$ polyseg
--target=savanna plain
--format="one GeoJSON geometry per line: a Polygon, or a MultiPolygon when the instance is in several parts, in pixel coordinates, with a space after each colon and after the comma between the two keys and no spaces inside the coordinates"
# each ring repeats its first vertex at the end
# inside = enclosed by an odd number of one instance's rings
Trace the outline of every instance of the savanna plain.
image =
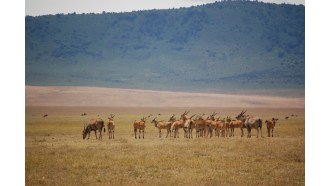
{"type": "Polygon", "coordinates": [[[186,108],[116,107],[58,107],[26,106],[25,140],[25,185],[305,185],[305,109],[285,108],[186,108]],[[262,130],[263,138],[256,138],[256,130],[252,129],[252,137],[250,138],[240,136],[240,130],[236,128],[234,137],[195,138],[195,131],[192,139],[184,139],[182,128],[179,133],[179,138],[166,138],[166,130],[161,131],[163,137],[159,138],[158,129],[151,123],[152,117],[147,120],[144,139],[134,139],[133,121],[152,114],[159,119],[167,120],[173,113],[177,117],[186,110],[191,110],[188,115],[217,112],[222,117],[238,115],[242,110],[247,110],[247,114],[263,117],[263,121],[274,117],[279,118],[274,130],[274,137],[267,137],[267,129],[264,121],[262,130]],[[84,124],[91,119],[101,117],[106,123],[110,114],[115,114],[115,139],[108,139],[108,132],[102,134],[102,140],[96,140],[93,131],[89,140],[83,140],[82,133],[84,124]],[[290,119],[283,119],[288,115],[290,119]],[[86,116],[80,115],[87,112],[86,116]]]}

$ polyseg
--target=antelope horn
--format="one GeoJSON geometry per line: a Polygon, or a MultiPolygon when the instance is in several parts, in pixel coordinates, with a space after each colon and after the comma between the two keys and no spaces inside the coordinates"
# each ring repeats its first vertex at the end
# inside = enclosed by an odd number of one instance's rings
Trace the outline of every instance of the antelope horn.
{"type": "Polygon", "coordinates": [[[191,119],[197,114],[195,114],[191,116],[190,119],[191,119]]]}
{"type": "Polygon", "coordinates": [[[243,110],[238,116],[239,117],[243,116],[244,112],[243,110]]]}

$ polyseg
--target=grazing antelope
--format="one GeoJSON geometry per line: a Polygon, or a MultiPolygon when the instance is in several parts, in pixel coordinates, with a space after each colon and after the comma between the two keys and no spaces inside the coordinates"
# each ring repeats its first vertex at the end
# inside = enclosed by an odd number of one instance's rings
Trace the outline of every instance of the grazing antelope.
{"type": "Polygon", "coordinates": [[[136,132],[137,134],[137,130],[139,130],[139,140],[141,135],[141,130],[143,134],[143,140],[144,138],[144,130],[146,126],[145,125],[147,119],[151,116],[152,116],[152,114],[147,117],[144,117],[139,120],[135,120],[133,124],[135,136],[135,139],[137,139],[136,132]]]}
{"type": "Polygon", "coordinates": [[[280,119],[276,118],[272,118],[270,121],[266,120],[265,122],[267,125],[268,137],[270,137],[270,129],[272,133],[272,135],[271,137],[273,137],[273,132],[276,122],[280,119]]]}
{"type": "Polygon", "coordinates": [[[102,139],[102,130],[103,128],[105,133],[104,122],[103,120],[99,118],[100,119],[94,119],[90,120],[90,122],[84,125],[84,129],[82,133],[83,137],[84,140],[88,134],[88,138],[87,138],[88,140],[90,136],[90,132],[93,131],[95,132],[96,139],[98,139],[97,135],[97,131],[99,131],[100,135],[99,134],[99,139],[102,139]]]}
{"type": "MultiPolygon", "coordinates": [[[[171,121],[172,117],[174,117],[174,115],[173,115],[168,122],[162,121],[157,121],[156,118],[158,117],[156,117],[150,122],[153,123],[154,123],[155,127],[159,129],[159,138],[161,138],[161,131],[162,129],[166,129],[167,131],[166,139],[170,133],[171,134],[171,126],[172,122],[171,121]]],[[[169,136],[171,137],[171,135],[169,136]]]]}
{"type": "Polygon", "coordinates": [[[111,114],[110,113],[110,117],[108,117],[108,121],[109,120],[107,124],[107,127],[109,135],[109,139],[114,139],[114,134],[115,126],[114,119],[115,115],[111,114]]]}
{"type": "Polygon", "coordinates": [[[49,114],[44,114],[43,118],[44,117],[47,117],[48,115],[49,114]]]}

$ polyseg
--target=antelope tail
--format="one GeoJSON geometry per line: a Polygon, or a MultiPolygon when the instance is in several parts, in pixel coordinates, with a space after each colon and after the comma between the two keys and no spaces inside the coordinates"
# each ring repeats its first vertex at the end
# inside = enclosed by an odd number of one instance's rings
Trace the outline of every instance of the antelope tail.
{"type": "Polygon", "coordinates": [[[106,132],[106,130],[107,129],[103,128],[103,131],[106,132]]]}

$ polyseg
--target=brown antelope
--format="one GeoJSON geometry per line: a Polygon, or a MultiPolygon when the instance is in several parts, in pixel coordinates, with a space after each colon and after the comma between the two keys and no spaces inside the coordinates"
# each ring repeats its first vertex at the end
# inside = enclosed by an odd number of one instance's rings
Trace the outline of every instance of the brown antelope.
{"type": "Polygon", "coordinates": [[[221,121],[223,120],[220,120],[220,116],[214,121],[215,123],[214,122],[215,128],[214,126],[215,130],[214,128],[215,132],[215,137],[218,136],[218,138],[220,133],[221,127],[221,121]]]}
{"type": "Polygon", "coordinates": [[[193,120],[192,118],[196,115],[195,114],[193,115],[189,118],[188,119],[185,115],[184,122],[184,127],[183,125],[184,133],[184,138],[193,138],[192,135],[192,131],[194,127],[193,120]]]}
{"type": "Polygon", "coordinates": [[[181,116],[179,120],[173,122],[171,126],[171,131],[173,134],[171,135],[175,138],[179,138],[179,128],[183,128],[185,120],[186,120],[186,116],[189,112],[190,111],[185,111],[181,116]]]}
{"type": "Polygon", "coordinates": [[[140,138],[141,132],[142,130],[143,136],[143,140],[144,138],[144,130],[146,126],[145,125],[147,119],[151,116],[153,115],[149,115],[148,117],[144,117],[139,120],[135,120],[133,124],[135,136],[135,139],[137,139],[137,135],[136,137],[137,130],[139,130],[139,140],[140,138]]]}
{"type": "Polygon", "coordinates": [[[109,139],[114,139],[114,134],[115,126],[114,119],[115,115],[111,114],[110,113],[110,117],[108,117],[108,121],[109,120],[107,124],[107,127],[109,135],[109,139]]]}
{"type": "Polygon", "coordinates": [[[272,118],[270,121],[266,120],[265,122],[267,125],[268,137],[270,137],[270,130],[272,133],[271,137],[273,137],[273,132],[276,122],[280,119],[276,118],[272,118]]]}
{"type": "Polygon", "coordinates": [[[227,137],[229,132],[229,125],[231,121],[230,117],[226,116],[228,117],[222,119],[221,121],[220,118],[220,117],[214,121],[215,123],[215,136],[221,137],[219,136],[221,135],[223,137],[227,137]]]}
{"type": "Polygon", "coordinates": [[[209,116],[208,117],[206,120],[201,118],[202,119],[197,119],[193,121],[194,126],[195,124],[196,134],[196,138],[199,137],[207,137],[206,134],[208,134],[210,129],[209,126],[210,126],[212,121],[214,120],[214,116],[217,114],[215,112],[209,116]]]}
{"type": "MultiPolygon", "coordinates": [[[[171,134],[171,127],[172,121],[170,120],[173,120],[174,115],[173,115],[168,122],[162,121],[157,121],[156,118],[158,117],[156,117],[150,122],[153,123],[154,123],[155,127],[159,129],[159,138],[161,138],[161,131],[162,129],[166,129],[167,131],[166,139],[170,133],[171,134]]],[[[171,135],[169,136],[171,137],[171,135]]]]}
{"type": "Polygon", "coordinates": [[[204,112],[202,115],[198,115],[193,119],[196,120],[200,120],[205,119],[202,117],[206,114],[204,112]]]}
{"type": "Polygon", "coordinates": [[[224,123],[222,131],[221,131],[223,136],[226,137],[230,136],[229,135],[229,130],[231,119],[228,115],[225,119],[224,117],[224,123]]]}
{"type": "Polygon", "coordinates": [[[243,130],[245,127],[245,121],[247,116],[243,115],[247,112],[245,111],[243,111],[235,117],[236,119],[237,120],[232,120],[229,125],[230,131],[230,135],[228,136],[234,136],[234,129],[236,128],[240,128],[241,130],[241,137],[245,136],[244,135],[244,130],[243,130]]]}
{"type": "Polygon", "coordinates": [[[102,139],[102,130],[103,128],[105,133],[104,122],[103,120],[99,118],[100,119],[94,119],[90,120],[90,122],[84,125],[84,129],[82,133],[83,137],[84,140],[88,134],[88,138],[87,138],[88,140],[90,136],[90,132],[93,131],[95,132],[96,139],[98,139],[97,135],[97,131],[99,131],[100,135],[99,134],[99,139],[102,139]]]}

